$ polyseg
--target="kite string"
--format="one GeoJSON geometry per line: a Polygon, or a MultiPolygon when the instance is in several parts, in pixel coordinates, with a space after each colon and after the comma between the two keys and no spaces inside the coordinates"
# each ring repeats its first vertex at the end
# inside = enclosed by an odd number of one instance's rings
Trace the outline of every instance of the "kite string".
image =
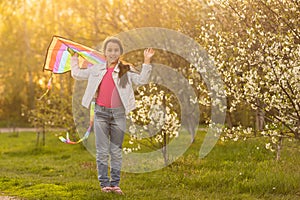
{"type": "Polygon", "coordinates": [[[38,100],[42,100],[48,93],[52,87],[52,83],[53,75],[55,73],[52,72],[49,80],[48,81],[47,85],[47,89],[45,93],[39,98],[38,99],[38,100]]]}

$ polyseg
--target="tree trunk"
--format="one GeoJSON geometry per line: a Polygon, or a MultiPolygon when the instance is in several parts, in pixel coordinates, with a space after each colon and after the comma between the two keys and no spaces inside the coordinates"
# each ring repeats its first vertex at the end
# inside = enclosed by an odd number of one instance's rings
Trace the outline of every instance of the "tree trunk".
{"type": "Polygon", "coordinates": [[[295,134],[295,139],[299,140],[300,138],[300,119],[299,119],[296,125],[297,128],[295,134]]]}
{"type": "Polygon", "coordinates": [[[42,131],[43,133],[43,138],[42,145],[45,146],[45,128],[44,126],[42,131]]]}
{"type": "Polygon", "coordinates": [[[263,109],[261,107],[261,103],[259,99],[257,99],[258,108],[256,110],[256,115],[255,119],[256,117],[255,130],[256,130],[255,132],[255,136],[257,131],[259,131],[263,130],[265,123],[265,113],[263,109]]]}
{"type": "Polygon", "coordinates": [[[231,113],[229,112],[227,112],[226,119],[226,123],[229,129],[230,127],[230,130],[233,126],[231,113]]]}
{"type": "Polygon", "coordinates": [[[261,109],[257,109],[256,112],[256,130],[260,131],[263,130],[264,125],[265,121],[265,117],[264,119],[265,114],[263,110],[261,109]]]}
{"type": "MultiPolygon", "coordinates": [[[[168,164],[168,157],[167,146],[167,142],[168,136],[166,132],[163,132],[163,144],[162,151],[164,159],[165,166],[169,165],[168,164]]],[[[166,102],[165,95],[162,100],[162,104],[165,109],[166,106],[166,102]]],[[[166,115],[164,112],[164,120],[166,116],[166,115]]]]}
{"type": "Polygon", "coordinates": [[[232,115],[230,114],[233,114],[229,111],[231,106],[229,98],[227,100],[227,112],[225,118],[226,125],[231,129],[233,126],[232,115]]]}
{"type": "Polygon", "coordinates": [[[36,147],[40,146],[39,145],[40,131],[41,130],[37,130],[36,135],[37,133],[36,142],[36,147]]]}
{"type": "Polygon", "coordinates": [[[276,157],[276,161],[279,161],[280,159],[281,150],[282,150],[283,137],[279,137],[279,140],[277,146],[276,157]]]}
{"type": "Polygon", "coordinates": [[[168,164],[168,160],[167,145],[167,136],[165,132],[163,135],[163,146],[162,150],[164,159],[165,166],[169,165],[168,164]]]}

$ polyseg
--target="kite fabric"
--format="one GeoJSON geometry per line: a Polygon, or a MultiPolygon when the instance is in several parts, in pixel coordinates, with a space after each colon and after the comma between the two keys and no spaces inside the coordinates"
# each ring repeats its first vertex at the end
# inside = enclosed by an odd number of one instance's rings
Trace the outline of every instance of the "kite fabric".
{"type": "Polygon", "coordinates": [[[48,47],[46,56],[44,64],[43,70],[51,71],[52,73],[47,85],[47,91],[37,100],[41,100],[50,90],[53,77],[53,74],[60,74],[68,72],[71,70],[71,58],[74,53],[76,53],[79,55],[78,58],[79,67],[84,69],[92,66],[95,64],[105,63],[106,61],[104,56],[98,51],[89,47],[58,36],[53,36],[51,41],[48,47]]]}
{"type": "MultiPolygon", "coordinates": [[[[52,73],[47,85],[47,91],[38,99],[40,100],[44,98],[51,89],[51,83],[53,78],[53,74],[60,74],[68,72],[71,70],[71,58],[75,52],[79,55],[78,58],[79,67],[83,69],[91,67],[96,64],[106,63],[105,57],[99,52],[94,49],[61,37],[57,36],[53,36],[50,44],[48,48],[44,64],[43,70],[51,71],[52,73]]],[[[92,128],[94,119],[94,102],[91,106],[90,115],[90,124],[85,134],[82,138],[75,142],[69,139],[69,134],[68,132],[65,139],[62,135],[58,138],[63,142],[69,144],[77,144],[87,139],[88,138],[92,128]]]]}
{"type": "Polygon", "coordinates": [[[53,36],[52,40],[48,48],[46,57],[43,69],[59,74],[67,72],[71,70],[71,66],[70,64],[72,56],[68,49],[70,49],[74,52],[78,53],[79,57],[79,64],[80,68],[86,68],[90,67],[95,64],[104,63],[106,62],[104,55],[97,51],[93,49],[88,47],[64,38],[57,36],[53,36]]]}

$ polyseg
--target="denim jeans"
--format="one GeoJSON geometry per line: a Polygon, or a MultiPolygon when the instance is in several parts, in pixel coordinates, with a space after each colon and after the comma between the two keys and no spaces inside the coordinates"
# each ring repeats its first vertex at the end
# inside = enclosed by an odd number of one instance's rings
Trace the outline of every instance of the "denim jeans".
{"type": "Polygon", "coordinates": [[[107,108],[96,104],[95,109],[94,129],[95,133],[96,151],[96,158],[98,174],[98,178],[101,187],[114,186],[118,186],[120,181],[120,177],[122,161],[122,145],[124,137],[126,126],[126,119],[125,110],[123,107],[117,108],[107,108]],[[109,158],[110,156],[110,180],[108,174],[109,158]]]}

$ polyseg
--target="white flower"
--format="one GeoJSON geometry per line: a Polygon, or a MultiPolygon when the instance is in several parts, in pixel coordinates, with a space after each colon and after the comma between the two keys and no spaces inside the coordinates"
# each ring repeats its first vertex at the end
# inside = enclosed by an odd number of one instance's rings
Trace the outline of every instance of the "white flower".
{"type": "Polygon", "coordinates": [[[123,148],[123,152],[126,154],[133,152],[132,151],[132,149],[128,148],[123,148]]]}
{"type": "Polygon", "coordinates": [[[175,138],[177,138],[179,136],[179,132],[178,131],[174,131],[173,133],[175,138]]]}
{"type": "Polygon", "coordinates": [[[278,142],[278,141],[276,137],[272,137],[272,143],[275,144],[278,142]]]}
{"type": "Polygon", "coordinates": [[[136,127],[133,125],[129,127],[129,132],[132,134],[136,133],[136,127]]]}

